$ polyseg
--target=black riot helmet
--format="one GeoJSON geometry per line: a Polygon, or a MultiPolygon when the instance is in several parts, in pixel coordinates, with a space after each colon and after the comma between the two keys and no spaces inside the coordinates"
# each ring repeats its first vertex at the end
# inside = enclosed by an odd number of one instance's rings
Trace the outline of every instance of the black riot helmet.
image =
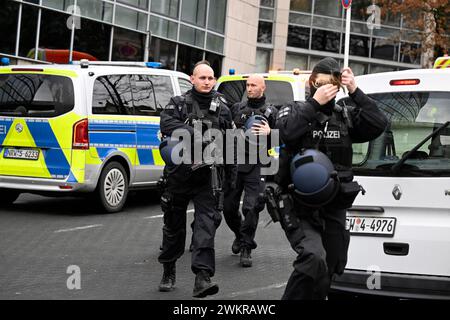
{"type": "Polygon", "coordinates": [[[251,133],[251,128],[256,124],[263,124],[263,122],[268,122],[268,121],[266,117],[262,115],[251,115],[246,121],[243,127],[245,133],[246,132],[247,134],[246,141],[252,144],[257,143],[261,139],[256,139],[248,138],[253,136],[253,133],[251,133]]]}
{"type": "Polygon", "coordinates": [[[161,142],[159,146],[160,153],[161,157],[165,163],[167,165],[171,165],[171,166],[175,165],[174,160],[176,159],[173,157],[181,157],[183,155],[182,142],[178,140],[174,139],[170,137],[165,137],[161,142]],[[178,152],[178,154],[177,154],[173,152],[178,152]]]}
{"type": "Polygon", "coordinates": [[[339,183],[337,178],[337,174],[331,161],[324,153],[314,149],[306,149],[295,156],[291,162],[290,169],[294,192],[298,201],[306,206],[313,207],[320,207],[332,201],[336,195],[339,189],[339,183]]]}

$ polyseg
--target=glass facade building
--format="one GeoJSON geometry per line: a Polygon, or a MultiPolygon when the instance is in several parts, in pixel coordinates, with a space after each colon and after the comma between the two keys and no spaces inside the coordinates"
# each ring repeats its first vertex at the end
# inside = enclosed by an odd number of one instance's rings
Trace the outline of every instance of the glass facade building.
{"type": "MultiPolygon", "coordinates": [[[[272,27],[277,21],[270,21],[271,16],[267,14],[262,15],[263,8],[271,7],[276,9],[276,2],[289,1],[289,10],[285,65],[286,70],[294,68],[311,69],[317,61],[327,56],[334,57],[343,64],[345,35],[345,10],[339,1],[319,0],[260,0],[261,13],[258,34],[257,69],[261,70],[269,68],[273,46],[266,39],[270,39],[273,31],[272,27]]],[[[363,74],[406,69],[420,67],[420,55],[414,49],[420,48],[420,43],[413,41],[411,35],[418,31],[408,29],[400,15],[390,15],[380,16],[380,27],[371,28],[367,22],[372,14],[369,7],[373,4],[372,0],[352,1],[352,13],[350,43],[350,54],[349,65],[356,74],[363,74]]]]}
{"type": "MultiPolygon", "coordinates": [[[[238,63],[238,72],[265,72],[271,69],[310,69],[320,58],[332,56],[342,63],[344,56],[345,28],[345,11],[339,1],[321,0],[238,0],[234,1],[220,0],[0,0],[0,31],[0,55],[32,62],[47,60],[58,51],[61,59],[61,50],[72,50],[78,54],[87,54],[91,58],[104,61],[160,61],[164,68],[190,73],[195,62],[205,58],[210,61],[217,75],[227,72],[221,68],[232,68],[238,63]]],[[[420,43],[413,40],[418,31],[409,29],[402,17],[387,14],[381,17],[379,28],[368,28],[372,0],[359,0],[352,3],[352,14],[349,63],[356,74],[361,74],[420,67],[421,57],[415,49],[420,48],[420,43]]]]}
{"type": "Polygon", "coordinates": [[[55,54],[60,59],[68,61],[68,53],[70,49],[102,61],[160,61],[164,68],[190,73],[194,64],[203,58],[210,61],[216,73],[220,75],[224,50],[225,17],[227,4],[227,0],[21,0],[0,0],[0,29],[2,33],[0,40],[0,55],[16,59],[33,61],[38,60],[51,61],[55,54]]]}

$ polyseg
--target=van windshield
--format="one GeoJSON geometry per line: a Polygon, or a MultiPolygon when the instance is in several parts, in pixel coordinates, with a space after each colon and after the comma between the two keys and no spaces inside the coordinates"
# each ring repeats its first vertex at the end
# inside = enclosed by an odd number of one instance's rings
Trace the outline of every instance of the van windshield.
{"type": "MultiPolygon", "coordinates": [[[[265,79],[266,89],[265,94],[267,99],[267,103],[272,104],[279,107],[286,103],[294,100],[293,91],[291,83],[286,81],[270,80],[265,79]]],[[[230,106],[247,98],[246,91],[246,80],[237,80],[235,81],[228,81],[224,82],[219,85],[218,90],[220,93],[224,94],[230,106]]]]}
{"type": "MultiPolygon", "coordinates": [[[[382,135],[376,139],[368,143],[353,145],[353,165],[356,175],[393,176],[392,165],[398,162],[406,153],[410,151],[435,130],[450,120],[450,92],[400,92],[398,93],[383,93],[369,95],[390,120],[390,124],[382,135]]],[[[417,151],[412,153],[407,159],[396,175],[405,176],[443,176],[450,177],[450,128],[447,126],[434,137],[425,142],[417,151]]]]}
{"type": "Polygon", "coordinates": [[[70,78],[61,76],[38,74],[0,74],[0,116],[25,117],[55,117],[70,111],[74,108],[74,90],[72,82],[70,78]]]}

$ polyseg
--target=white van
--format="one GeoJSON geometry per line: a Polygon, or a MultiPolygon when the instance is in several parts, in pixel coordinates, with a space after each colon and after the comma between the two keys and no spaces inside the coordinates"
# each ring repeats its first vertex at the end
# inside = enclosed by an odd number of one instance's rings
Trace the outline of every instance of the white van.
{"type": "Polygon", "coordinates": [[[359,294],[381,295],[410,298],[450,299],[450,91],[450,69],[413,70],[366,75],[356,77],[357,85],[375,101],[390,121],[390,125],[380,137],[371,142],[354,146],[353,166],[356,179],[367,192],[358,196],[353,206],[348,212],[347,222],[351,232],[351,238],[346,269],[343,275],[334,279],[332,289],[359,294]]]}
{"type": "Polygon", "coordinates": [[[1,206],[13,203],[21,193],[26,192],[50,195],[57,193],[95,193],[104,210],[114,212],[121,210],[126,200],[129,189],[155,187],[163,169],[164,163],[159,153],[159,112],[169,101],[172,96],[181,94],[192,87],[188,75],[179,72],[142,67],[101,65],[93,65],[85,62],[80,65],[44,65],[0,67],[0,192],[1,206]]]}

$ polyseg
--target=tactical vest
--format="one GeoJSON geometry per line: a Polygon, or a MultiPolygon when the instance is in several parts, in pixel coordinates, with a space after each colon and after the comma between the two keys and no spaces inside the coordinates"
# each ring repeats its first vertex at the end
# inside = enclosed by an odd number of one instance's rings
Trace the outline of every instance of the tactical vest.
{"type": "Polygon", "coordinates": [[[301,140],[300,145],[304,148],[315,148],[326,154],[334,164],[337,170],[342,170],[351,168],[352,162],[352,140],[351,142],[349,131],[351,124],[350,120],[344,116],[344,108],[337,106],[330,116],[328,116],[320,112],[319,111],[317,119],[312,124],[312,129],[301,140]]]}
{"type": "Polygon", "coordinates": [[[215,112],[211,112],[210,110],[201,110],[199,105],[197,101],[188,93],[185,97],[185,101],[184,105],[186,110],[183,110],[183,115],[187,119],[190,115],[194,115],[200,120],[208,120],[212,122],[212,128],[221,130],[220,119],[219,120],[222,107],[224,103],[221,99],[219,95],[215,95],[212,100],[211,104],[217,104],[215,112]]]}
{"type": "Polygon", "coordinates": [[[272,109],[274,106],[266,103],[263,107],[257,108],[252,108],[248,106],[248,103],[242,102],[238,103],[238,108],[239,112],[235,115],[234,119],[234,122],[238,128],[243,126],[249,117],[250,117],[254,115],[259,115],[263,116],[267,119],[269,119],[272,114],[274,113],[272,109]]]}

